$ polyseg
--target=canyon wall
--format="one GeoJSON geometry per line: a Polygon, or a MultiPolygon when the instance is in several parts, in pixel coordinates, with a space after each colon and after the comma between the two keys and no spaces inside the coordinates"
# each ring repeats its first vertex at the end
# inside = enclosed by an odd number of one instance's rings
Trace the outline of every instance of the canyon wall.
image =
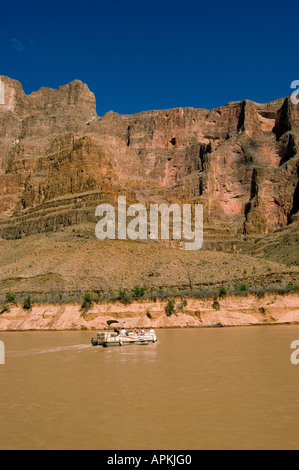
{"type": "Polygon", "coordinates": [[[266,235],[295,221],[299,206],[299,158],[297,153],[299,137],[299,108],[292,103],[289,97],[264,104],[255,103],[251,101],[233,102],[212,110],[188,108],[142,112],[134,115],[120,115],[112,111],[101,117],[97,116],[95,97],[85,84],[77,80],[56,90],[43,88],[29,95],[25,94],[20,83],[7,77],[0,76],[4,86],[4,104],[0,105],[0,237],[7,239],[18,239],[28,235],[55,231],[67,226],[97,221],[94,214],[96,206],[102,202],[115,202],[118,195],[126,195],[129,203],[136,202],[147,204],[157,202],[204,203],[206,243],[221,239],[240,240],[245,236],[256,238],[266,235]]]}

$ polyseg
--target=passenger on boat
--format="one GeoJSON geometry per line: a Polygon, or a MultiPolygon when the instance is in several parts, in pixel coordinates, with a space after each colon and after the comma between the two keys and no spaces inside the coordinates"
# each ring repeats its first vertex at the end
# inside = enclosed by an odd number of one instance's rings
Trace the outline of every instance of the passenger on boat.
{"type": "Polygon", "coordinates": [[[145,332],[143,328],[142,327],[141,334],[141,335],[145,335],[145,332]]]}

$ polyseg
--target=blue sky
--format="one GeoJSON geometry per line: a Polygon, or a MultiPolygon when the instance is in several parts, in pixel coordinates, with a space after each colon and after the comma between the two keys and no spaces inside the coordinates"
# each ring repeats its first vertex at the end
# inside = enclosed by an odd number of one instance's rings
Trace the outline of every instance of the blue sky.
{"type": "Polygon", "coordinates": [[[181,106],[213,108],[236,100],[251,99],[262,103],[289,95],[291,81],[299,79],[298,55],[299,37],[299,0],[241,2],[237,1],[171,1],[167,0],[99,1],[54,0],[50,2],[28,1],[7,2],[1,5],[0,26],[0,74],[9,76],[20,81],[27,94],[44,86],[56,88],[78,78],[86,83],[96,96],[98,114],[102,115],[111,110],[124,114],[129,114],[152,109],[166,109],[181,106]]]}

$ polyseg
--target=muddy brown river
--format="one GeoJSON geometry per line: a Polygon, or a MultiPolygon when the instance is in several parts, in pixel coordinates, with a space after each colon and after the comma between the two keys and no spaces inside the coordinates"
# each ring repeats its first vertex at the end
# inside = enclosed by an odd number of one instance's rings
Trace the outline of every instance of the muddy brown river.
{"type": "Polygon", "coordinates": [[[0,339],[5,345],[5,364],[0,366],[0,449],[131,449],[165,450],[218,449],[299,449],[299,366],[291,363],[291,343],[299,338],[299,326],[271,326],[201,329],[181,329],[157,330],[158,342],[147,346],[131,346],[110,348],[94,347],[90,345],[91,332],[0,332],[0,339]]]}

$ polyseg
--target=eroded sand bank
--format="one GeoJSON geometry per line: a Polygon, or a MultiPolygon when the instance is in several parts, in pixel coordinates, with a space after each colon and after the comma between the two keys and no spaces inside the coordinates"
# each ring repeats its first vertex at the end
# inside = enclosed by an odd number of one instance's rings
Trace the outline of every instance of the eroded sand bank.
{"type": "Polygon", "coordinates": [[[14,305],[10,307],[10,311],[0,315],[0,331],[15,330],[37,330],[102,329],[107,327],[107,320],[128,318],[132,319],[125,325],[130,326],[163,328],[168,327],[189,327],[229,326],[288,323],[299,322],[299,295],[294,293],[289,295],[267,294],[261,299],[253,295],[241,296],[234,296],[230,295],[218,300],[218,306],[214,299],[180,298],[175,298],[175,312],[170,316],[166,316],[165,309],[169,299],[161,300],[135,300],[127,306],[120,301],[95,303],[89,311],[82,312],[80,303],[58,304],[34,304],[31,311],[24,311],[21,305],[14,305]]]}

